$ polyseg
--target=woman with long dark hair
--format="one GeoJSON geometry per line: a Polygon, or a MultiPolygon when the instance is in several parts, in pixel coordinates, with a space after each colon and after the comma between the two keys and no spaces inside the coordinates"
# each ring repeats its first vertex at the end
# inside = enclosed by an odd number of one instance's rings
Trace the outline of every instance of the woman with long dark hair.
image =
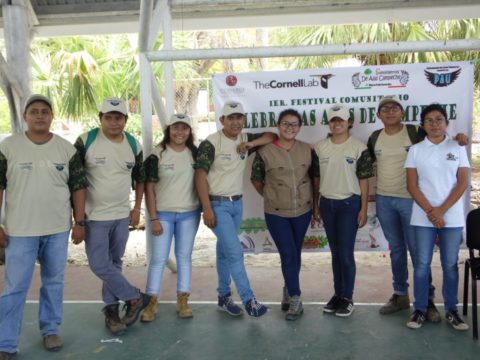
{"type": "Polygon", "coordinates": [[[162,275],[167,262],[173,237],[175,237],[175,255],[177,263],[178,278],[177,283],[177,315],[182,318],[188,318],[193,316],[192,312],[188,305],[188,299],[191,289],[191,256],[200,218],[200,207],[194,184],[194,171],[193,166],[197,152],[191,127],[192,121],[189,116],[182,114],[175,114],[171,118],[167,127],[164,132],[164,137],[162,141],[145,161],[147,179],[145,185],[147,210],[150,218],[152,235],[146,292],[153,297],[142,315],[141,321],[148,322],[155,320],[158,294],[160,294],[162,275]]]}

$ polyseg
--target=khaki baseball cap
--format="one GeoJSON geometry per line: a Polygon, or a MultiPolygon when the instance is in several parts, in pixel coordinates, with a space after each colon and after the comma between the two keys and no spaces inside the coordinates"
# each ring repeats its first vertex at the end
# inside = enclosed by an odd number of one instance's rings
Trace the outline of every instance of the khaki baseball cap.
{"type": "Polygon", "coordinates": [[[128,116],[128,112],[126,102],[121,99],[115,97],[112,97],[105,99],[101,105],[100,110],[101,113],[118,112],[126,116],[128,116]]]}
{"type": "Polygon", "coordinates": [[[330,107],[327,112],[327,116],[329,123],[333,118],[337,117],[347,122],[350,118],[350,112],[348,108],[342,105],[335,105],[331,107],[330,107]]]}
{"type": "Polygon", "coordinates": [[[24,112],[26,112],[27,108],[33,103],[39,101],[46,103],[50,108],[50,110],[54,110],[52,108],[52,103],[50,99],[43,95],[39,94],[33,94],[29,96],[25,102],[24,108],[24,112]]]}
{"type": "Polygon", "coordinates": [[[379,112],[381,107],[386,104],[389,103],[394,103],[400,106],[402,109],[403,111],[403,106],[398,97],[394,96],[386,96],[382,98],[382,99],[379,103],[377,110],[377,112],[379,112]]]}
{"type": "Polygon", "coordinates": [[[168,125],[172,125],[176,123],[183,123],[191,127],[192,127],[192,120],[188,115],[180,113],[171,115],[168,125]]]}
{"type": "Polygon", "coordinates": [[[245,115],[245,112],[242,104],[238,102],[232,101],[224,104],[222,111],[222,116],[228,116],[234,114],[238,114],[245,115]]]}

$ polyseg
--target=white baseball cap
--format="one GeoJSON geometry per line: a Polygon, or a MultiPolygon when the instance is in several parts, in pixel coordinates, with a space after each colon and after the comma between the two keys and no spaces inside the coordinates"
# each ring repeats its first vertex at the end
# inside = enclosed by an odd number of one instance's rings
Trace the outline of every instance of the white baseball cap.
{"type": "Polygon", "coordinates": [[[191,127],[192,127],[192,120],[188,115],[180,113],[171,115],[168,125],[172,125],[176,123],[183,123],[191,127]]]}
{"type": "Polygon", "coordinates": [[[50,108],[52,111],[52,103],[50,99],[43,95],[39,94],[31,94],[26,100],[24,106],[24,112],[26,112],[27,108],[33,103],[39,101],[46,103],[50,108]]]}
{"type": "Polygon", "coordinates": [[[328,109],[327,113],[327,117],[329,122],[334,118],[337,117],[347,122],[350,118],[350,112],[348,108],[342,105],[335,105],[328,109]]]}
{"type": "Polygon", "coordinates": [[[112,97],[105,99],[101,105],[100,110],[101,113],[105,114],[111,112],[118,112],[126,116],[128,116],[128,112],[126,102],[121,99],[115,97],[112,97]]]}
{"type": "Polygon", "coordinates": [[[245,112],[242,104],[238,102],[232,101],[224,104],[222,111],[222,116],[228,116],[234,114],[238,114],[245,115],[245,112]]]}

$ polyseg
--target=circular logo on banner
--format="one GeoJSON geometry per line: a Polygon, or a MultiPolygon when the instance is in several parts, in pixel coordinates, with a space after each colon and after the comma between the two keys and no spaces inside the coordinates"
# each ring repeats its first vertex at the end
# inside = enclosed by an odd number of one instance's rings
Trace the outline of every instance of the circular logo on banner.
{"type": "Polygon", "coordinates": [[[229,86],[235,86],[237,84],[237,80],[236,76],[232,75],[228,75],[226,78],[226,84],[229,86]]]}

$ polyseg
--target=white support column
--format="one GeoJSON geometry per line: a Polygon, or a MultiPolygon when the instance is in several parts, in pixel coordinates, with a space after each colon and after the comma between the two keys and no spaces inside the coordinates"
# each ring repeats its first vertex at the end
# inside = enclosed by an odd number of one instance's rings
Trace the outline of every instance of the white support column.
{"type": "MultiPolygon", "coordinates": [[[[167,117],[171,116],[174,112],[175,104],[174,94],[173,71],[173,65],[172,61],[165,61],[164,65],[165,101],[166,113],[167,117]]],[[[163,50],[166,51],[172,50],[172,42],[171,11],[169,6],[167,5],[165,10],[162,15],[163,15],[163,50]]],[[[163,1],[168,3],[168,0],[161,0],[163,1]]]]}
{"type": "Polygon", "coordinates": [[[22,119],[22,105],[26,98],[31,92],[30,44],[31,36],[28,21],[29,17],[27,8],[21,5],[8,5],[3,3],[2,9],[4,25],[4,32],[7,60],[7,64],[15,64],[15,66],[10,66],[8,76],[15,80],[10,84],[11,94],[8,96],[11,109],[12,119],[12,132],[19,132],[24,130],[24,122],[22,119]]]}
{"type": "MultiPolygon", "coordinates": [[[[153,98],[160,121],[165,121],[166,116],[164,107],[158,91],[158,87],[154,78],[150,63],[145,56],[145,52],[152,49],[155,37],[157,33],[153,34],[151,32],[152,24],[151,26],[153,4],[153,0],[141,0],[140,17],[140,24],[139,43],[140,51],[139,56],[140,78],[140,94],[142,125],[142,136],[144,153],[145,157],[151,153],[152,149],[152,140],[153,136],[152,121],[152,98],[153,98]]],[[[148,220],[146,222],[146,240],[147,244],[151,243],[152,239],[151,228],[148,220]]],[[[167,263],[167,267],[174,273],[176,273],[176,264],[170,257],[167,263]]],[[[148,213],[146,210],[144,215],[148,218],[148,213]]],[[[148,257],[149,246],[147,246],[147,259],[148,257]]]]}

